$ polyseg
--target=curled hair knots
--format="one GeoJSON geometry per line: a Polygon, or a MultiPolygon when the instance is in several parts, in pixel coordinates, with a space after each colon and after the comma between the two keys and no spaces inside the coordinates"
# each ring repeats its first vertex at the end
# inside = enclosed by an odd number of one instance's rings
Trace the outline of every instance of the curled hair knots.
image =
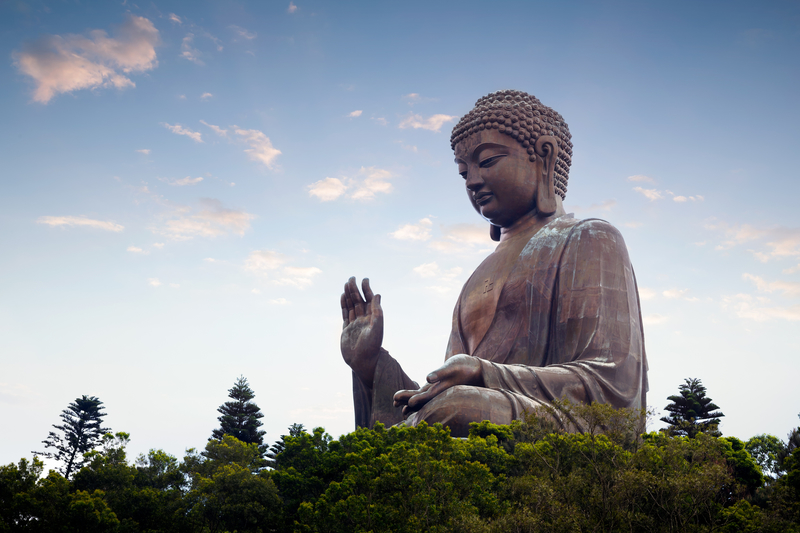
{"type": "Polygon", "coordinates": [[[565,121],[559,113],[544,105],[534,96],[522,91],[510,90],[504,90],[491,93],[479,99],[472,110],[461,118],[452,131],[451,138],[451,148],[455,149],[456,145],[474,133],[487,129],[495,129],[514,138],[528,151],[530,161],[536,161],[534,146],[539,137],[547,135],[555,137],[559,146],[558,156],[554,173],[555,191],[563,200],[566,194],[572,154],[571,134],[565,121]]]}

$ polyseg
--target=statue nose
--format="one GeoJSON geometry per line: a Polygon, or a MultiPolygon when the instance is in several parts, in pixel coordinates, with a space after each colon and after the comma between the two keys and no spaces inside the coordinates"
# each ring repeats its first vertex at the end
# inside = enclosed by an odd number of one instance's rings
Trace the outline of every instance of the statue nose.
{"type": "Polygon", "coordinates": [[[484,180],[480,177],[480,173],[478,168],[468,170],[466,182],[466,186],[469,190],[473,191],[477,191],[484,184],[484,180]]]}

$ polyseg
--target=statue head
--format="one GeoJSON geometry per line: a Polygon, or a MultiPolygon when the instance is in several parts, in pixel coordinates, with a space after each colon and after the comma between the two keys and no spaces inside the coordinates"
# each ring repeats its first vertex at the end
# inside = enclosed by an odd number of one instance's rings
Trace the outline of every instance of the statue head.
{"type": "MultiPolygon", "coordinates": [[[[460,174],[467,180],[467,186],[473,206],[492,223],[492,238],[499,240],[499,227],[507,224],[507,217],[493,220],[491,210],[484,209],[474,194],[480,194],[475,180],[468,177],[467,169],[471,163],[475,173],[491,175],[489,168],[499,159],[505,157],[503,182],[505,187],[516,187],[516,193],[524,198],[512,199],[513,195],[505,194],[515,204],[524,201],[528,211],[536,211],[538,217],[546,217],[553,214],[566,194],[572,151],[571,135],[561,115],[543,104],[535,97],[520,91],[507,90],[492,93],[478,100],[474,108],[457,123],[451,135],[451,146],[455,152],[460,174]],[[470,163],[469,158],[481,158],[470,163]]],[[[513,216],[524,206],[509,204],[508,200],[502,205],[495,205],[495,209],[503,208],[513,216]]]]}

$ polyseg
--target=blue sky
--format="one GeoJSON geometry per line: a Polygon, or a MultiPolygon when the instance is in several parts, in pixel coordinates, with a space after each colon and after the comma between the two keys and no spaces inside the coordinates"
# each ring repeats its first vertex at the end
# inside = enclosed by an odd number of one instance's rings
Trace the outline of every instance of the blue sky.
{"type": "Polygon", "coordinates": [[[799,138],[800,8],[796,2],[674,2],[667,4],[623,2],[298,2],[5,2],[0,5],[0,186],[0,424],[14,435],[0,440],[0,462],[8,463],[37,450],[61,410],[78,395],[95,395],[105,402],[111,429],[131,432],[133,455],[157,447],[180,456],[186,447],[202,447],[216,424],[216,411],[238,375],[247,376],[263,411],[267,440],[273,441],[295,421],[339,435],[353,428],[350,375],[338,352],[339,294],[349,275],[368,276],[383,299],[386,321],[385,345],[415,380],[421,379],[443,359],[453,306],[463,282],[492,248],[487,225],[470,207],[449,146],[449,130],[480,96],[503,88],[525,90],[564,115],[573,136],[574,156],[565,208],[580,218],[600,217],[619,227],[625,237],[640,287],[650,368],[648,403],[660,411],[685,377],[699,377],[726,415],[720,428],[726,435],[785,434],[798,423],[797,378],[800,373],[800,223],[796,158],[799,138]]]}

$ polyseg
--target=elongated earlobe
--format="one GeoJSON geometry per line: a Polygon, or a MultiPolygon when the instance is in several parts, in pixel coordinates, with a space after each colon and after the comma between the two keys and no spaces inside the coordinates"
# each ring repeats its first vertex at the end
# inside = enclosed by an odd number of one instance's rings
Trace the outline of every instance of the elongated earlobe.
{"type": "Polygon", "coordinates": [[[490,224],[490,236],[493,241],[499,242],[501,237],[501,227],[490,224]]]}
{"type": "Polygon", "coordinates": [[[537,188],[536,207],[541,216],[549,216],[556,212],[557,206],[555,197],[554,176],[554,171],[559,150],[555,137],[551,136],[542,136],[537,139],[534,147],[536,154],[542,158],[543,162],[542,174],[537,188]]]}

